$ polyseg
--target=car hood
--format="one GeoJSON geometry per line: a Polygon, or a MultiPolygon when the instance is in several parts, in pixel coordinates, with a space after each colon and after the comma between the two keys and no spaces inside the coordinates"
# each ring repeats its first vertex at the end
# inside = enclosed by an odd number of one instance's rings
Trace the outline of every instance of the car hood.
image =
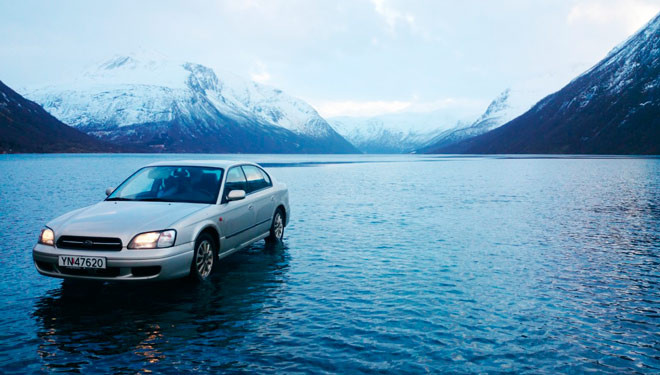
{"type": "Polygon", "coordinates": [[[173,227],[178,221],[209,206],[205,204],[157,202],[150,202],[104,201],[97,204],[63,215],[47,224],[55,233],[56,237],[62,235],[108,237],[120,238],[125,247],[136,234],[151,231],[177,228],[173,227]]]}

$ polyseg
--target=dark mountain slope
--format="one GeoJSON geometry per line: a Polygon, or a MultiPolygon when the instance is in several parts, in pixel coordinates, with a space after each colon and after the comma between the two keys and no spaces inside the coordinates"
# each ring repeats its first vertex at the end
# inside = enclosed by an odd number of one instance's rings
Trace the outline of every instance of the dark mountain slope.
{"type": "Polygon", "coordinates": [[[448,147],[428,151],[435,153],[453,153],[502,154],[511,153],[550,154],[660,154],[660,14],[639,31],[592,68],[571,82],[561,90],[543,99],[527,112],[501,127],[484,134],[448,147]]]}
{"type": "Polygon", "coordinates": [[[37,153],[60,152],[104,152],[113,151],[113,148],[83,133],[64,124],[52,116],[37,104],[24,98],[0,81],[0,153],[37,153]]]}

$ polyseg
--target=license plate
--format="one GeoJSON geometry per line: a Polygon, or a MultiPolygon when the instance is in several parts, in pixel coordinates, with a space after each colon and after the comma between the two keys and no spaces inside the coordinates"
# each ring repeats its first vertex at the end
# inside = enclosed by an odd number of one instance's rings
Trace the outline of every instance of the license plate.
{"type": "Polygon", "coordinates": [[[100,257],[76,256],[58,256],[58,266],[73,268],[92,269],[106,269],[106,258],[100,257]]]}

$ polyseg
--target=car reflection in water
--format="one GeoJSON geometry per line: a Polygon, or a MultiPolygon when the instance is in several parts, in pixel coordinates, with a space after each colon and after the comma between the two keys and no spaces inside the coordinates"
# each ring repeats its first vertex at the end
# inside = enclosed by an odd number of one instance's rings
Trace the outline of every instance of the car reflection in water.
{"type": "Polygon", "coordinates": [[[209,281],[199,285],[176,282],[145,283],[140,285],[110,284],[84,284],[66,281],[37,301],[34,316],[38,324],[37,335],[41,340],[38,351],[46,370],[87,373],[92,371],[139,373],[149,373],[165,361],[171,370],[186,371],[223,369],[229,364],[223,364],[223,353],[239,345],[246,333],[259,328],[260,315],[267,314],[268,307],[278,303],[278,293],[286,284],[286,273],[290,264],[286,244],[260,244],[223,259],[209,281]],[[127,353],[134,353],[127,362],[127,353]]]}

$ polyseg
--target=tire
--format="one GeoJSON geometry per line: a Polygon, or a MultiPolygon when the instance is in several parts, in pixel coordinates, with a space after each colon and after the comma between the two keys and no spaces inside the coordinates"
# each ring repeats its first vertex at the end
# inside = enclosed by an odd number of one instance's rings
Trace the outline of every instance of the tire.
{"type": "Polygon", "coordinates": [[[275,213],[271,224],[270,233],[266,240],[267,242],[274,243],[282,242],[283,238],[285,225],[284,224],[284,215],[282,209],[278,209],[275,213]]]}
{"type": "Polygon", "coordinates": [[[193,260],[192,260],[190,272],[190,279],[196,282],[202,282],[208,279],[216,265],[217,261],[217,250],[215,242],[211,235],[207,233],[202,233],[197,239],[195,243],[193,260]]]}

